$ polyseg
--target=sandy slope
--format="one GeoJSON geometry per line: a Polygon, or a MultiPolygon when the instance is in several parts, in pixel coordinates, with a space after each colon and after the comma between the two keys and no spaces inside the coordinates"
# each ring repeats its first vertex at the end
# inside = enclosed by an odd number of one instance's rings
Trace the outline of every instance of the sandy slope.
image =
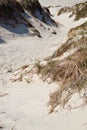
{"type": "MultiPolygon", "coordinates": [[[[37,59],[41,59],[52,54],[55,49],[57,49],[57,45],[60,43],[64,42],[67,38],[67,34],[70,28],[74,27],[83,23],[87,20],[87,18],[83,19],[78,20],[80,21],[74,22],[73,19],[75,18],[68,18],[69,14],[68,13],[62,15],[58,17],[55,15],[54,19],[62,25],[58,28],[54,28],[52,29],[57,31],[57,35],[50,35],[46,32],[44,39],[40,39],[36,37],[28,37],[28,36],[21,38],[16,38],[12,40],[7,40],[7,43],[1,44],[0,45],[0,97],[0,126],[2,126],[4,130],[59,130],[86,130],[87,128],[87,118],[86,114],[87,110],[87,107],[83,109],[75,109],[71,111],[67,112],[66,110],[63,110],[58,113],[54,113],[50,115],[48,115],[48,109],[47,104],[49,97],[50,92],[59,87],[55,84],[49,84],[42,81],[35,75],[32,82],[28,85],[25,81],[21,82],[17,82],[13,83],[9,81],[9,77],[11,78],[12,75],[9,70],[15,71],[16,69],[23,65],[28,64],[28,65],[34,63],[37,59]]],[[[78,106],[78,102],[80,102],[81,101],[76,102],[77,98],[78,100],[78,96],[77,94],[75,98],[74,96],[73,102],[78,106]]],[[[54,15],[56,13],[54,9],[51,9],[51,11],[54,15]]],[[[50,2],[43,0],[45,1],[45,3],[49,4],[50,2]]],[[[56,5],[60,1],[55,1],[56,5]]]]}
{"type": "MultiPolygon", "coordinates": [[[[58,86],[55,84],[48,85],[47,83],[43,83],[42,81],[38,80],[38,78],[39,77],[35,76],[32,83],[28,84],[24,83],[26,82],[18,83],[11,83],[8,89],[7,89],[2,93],[6,93],[10,94],[1,98],[0,99],[0,123],[4,126],[4,130],[11,130],[9,129],[18,130],[54,130],[52,129],[59,130],[57,129],[64,130],[78,130],[76,129],[82,130],[86,130],[87,126],[87,119],[86,114],[87,108],[81,109],[81,108],[76,110],[68,111],[64,110],[59,112],[60,113],[54,113],[50,115],[48,115],[48,109],[46,105],[47,101],[49,97],[49,92],[53,91],[55,85],[56,88],[58,86]]],[[[76,98],[75,100],[77,100],[76,98]]]]}
{"type": "Polygon", "coordinates": [[[41,5],[50,6],[48,5],[55,6],[71,6],[78,3],[86,1],[87,0],[60,0],[62,1],[58,0],[51,0],[53,1],[49,0],[38,0],[43,4],[41,5]]]}

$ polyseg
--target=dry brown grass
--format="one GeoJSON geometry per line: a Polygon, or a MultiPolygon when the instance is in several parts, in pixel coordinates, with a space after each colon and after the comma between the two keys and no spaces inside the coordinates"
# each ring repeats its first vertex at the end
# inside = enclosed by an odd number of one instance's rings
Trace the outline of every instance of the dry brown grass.
{"type": "MultiPolygon", "coordinates": [[[[38,64],[37,69],[38,67],[38,73],[39,73],[43,76],[41,77],[43,80],[47,80],[49,77],[53,82],[55,81],[61,83],[60,88],[59,88],[54,92],[50,95],[50,99],[48,105],[51,107],[50,112],[53,112],[55,108],[59,105],[63,107],[64,108],[67,103],[71,98],[72,96],[75,92],[79,92],[84,89],[84,91],[86,87],[87,89],[87,40],[86,31],[85,33],[81,32],[80,35],[82,37],[78,38],[78,35],[75,33],[78,31],[79,27],[77,27],[76,30],[74,29],[72,37],[64,44],[60,47],[59,48],[57,52],[49,59],[47,65],[42,65],[38,64]],[[59,59],[63,54],[75,48],[76,48],[76,50],[73,54],[69,55],[65,58],[61,59],[59,59]],[[57,58],[57,60],[53,60],[56,58],[57,58]]],[[[82,31],[86,30],[83,27],[82,31]]],[[[83,98],[86,99],[86,97],[83,98]]],[[[81,26],[83,26],[82,24],[81,26]]],[[[87,26],[87,23],[86,24],[87,26]]]]}
{"type": "Polygon", "coordinates": [[[50,95],[50,99],[48,104],[51,106],[51,111],[49,112],[53,112],[56,106],[60,105],[64,108],[66,104],[69,100],[74,92],[77,91],[79,92],[80,91],[84,88],[84,90],[87,86],[87,48],[85,49],[80,49],[66,59],[61,62],[60,64],[56,65],[56,70],[54,70],[56,74],[55,73],[56,77],[55,78],[58,82],[58,80],[61,81],[62,84],[60,88],[56,91],[50,95]]]}

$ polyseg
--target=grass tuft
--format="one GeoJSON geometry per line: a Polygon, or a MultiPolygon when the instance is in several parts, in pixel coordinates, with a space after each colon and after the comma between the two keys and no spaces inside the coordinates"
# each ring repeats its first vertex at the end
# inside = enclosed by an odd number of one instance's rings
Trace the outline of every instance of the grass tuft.
{"type": "MultiPolygon", "coordinates": [[[[87,34],[86,32],[84,33],[87,27],[87,22],[77,27],[70,30],[69,34],[69,38],[66,43],[65,43],[61,46],[59,48],[55,54],[49,59],[47,64],[43,66],[42,67],[39,63],[37,67],[37,69],[39,65],[39,70],[38,72],[42,75],[42,79],[47,80],[49,77],[53,83],[55,81],[61,83],[60,88],[58,88],[55,92],[51,93],[50,98],[48,105],[51,106],[50,112],[53,112],[58,105],[59,105],[64,108],[75,92],[81,92],[84,88],[84,92],[87,87],[87,34]],[[76,50],[71,54],[64,58],[61,58],[61,56],[63,56],[66,52],[66,54],[73,50],[74,49],[76,50]],[[55,59],[57,60],[54,60],[55,59]]],[[[85,96],[84,99],[86,98],[85,96]]]]}

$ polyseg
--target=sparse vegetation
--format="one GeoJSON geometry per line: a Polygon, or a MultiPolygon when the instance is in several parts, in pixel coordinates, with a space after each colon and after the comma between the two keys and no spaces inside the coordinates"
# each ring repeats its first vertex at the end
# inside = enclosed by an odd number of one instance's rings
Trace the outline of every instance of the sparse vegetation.
{"type": "MultiPolygon", "coordinates": [[[[70,30],[68,34],[68,39],[66,43],[62,44],[59,48],[54,54],[54,55],[47,60],[47,64],[43,65],[42,65],[39,63],[36,64],[34,69],[36,70],[34,71],[41,75],[41,77],[43,80],[47,80],[49,77],[52,82],[59,82],[61,87],[53,93],[50,95],[50,99],[48,105],[52,106],[50,112],[53,112],[55,108],[59,105],[63,107],[64,108],[67,103],[70,99],[72,95],[73,94],[78,91],[78,92],[86,88],[87,88],[87,22],[85,22],[85,23],[77,27],[70,30]],[[73,53],[68,55],[65,57],[63,57],[65,53],[66,54],[67,54],[72,51],[73,53]]],[[[51,21],[53,25],[57,26],[57,25],[54,20],[51,19],[49,9],[47,8],[42,7],[38,1],[39,0],[26,0],[22,1],[22,0],[19,2],[15,0],[0,0],[0,21],[7,21],[9,24],[9,21],[17,23],[23,22],[21,23],[28,23],[33,29],[33,27],[29,21],[20,13],[24,13],[26,9],[31,15],[32,15],[45,23],[49,24],[48,23],[48,21],[51,21]],[[41,17],[37,16],[36,11],[38,11],[39,15],[41,15],[41,17]]],[[[67,7],[65,8],[60,10],[58,15],[64,12],[71,12],[72,10],[72,15],[75,15],[75,20],[77,20],[83,17],[86,17],[87,15],[87,2],[83,3],[81,3],[76,5],[71,8],[67,7]]],[[[24,72],[20,75],[16,75],[16,79],[12,80],[15,81],[19,81],[26,80],[29,84],[31,81],[31,77],[28,76],[30,76],[31,70],[24,71],[29,67],[25,65],[26,66],[22,66],[21,71],[24,72]],[[25,74],[27,78],[24,78],[25,74]]],[[[41,37],[39,32],[34,28],[33,32],[37,34],[40,38],[41,37]]],[[[55,34],[56,34],[56,32],[52,32],[55,34]]],[[[86,99],[86,97],[83,98],[86,99]]]]}
{"type": "Polygon", "coordinates": [[[70,17],[74,15],[75,15],[75,20],[80,20],[78,19],[87,17],[87,2],[83,2],[85,3],[80,3],[75,5],[71,7],[66,7],[62,8],[58,11],[58,15],[59,15],[66,12],[72,12],[72,15],[71,13],[70,17]]]}
{"type": "Polygon", "coordinates": [[[41,6],[41,5],[38,0],[0,0],[0,22],[2,25],[3,26],[7,27],[7,25],[11,26],[12,27],[16,27],[20,24],[24,24],[22,25],[26,26],[26,29],[28,33],[30,28],[30,33],[35,36],[37,36],[41,38],[42,37],[40,33],[36,27],[34,27],[33,22],[28,18],[33,17],[34,17],[40,20],[48,25],[52,25],[57,26],[56,22],[52,19],[50,15],[50,11],[46,8],[41,6]]]}
{"type": "Polygon", "coordinates": [[[30,13],[28,15],[30,14],[37,18],[38,19],[49,25],[52,25],[57,26],[56,22],[51,18],[49,9],[41,6],[41,5],[38,0],[19,0],[21,1],[13,0],[0,0],[0,20],[1,22],[10,24],[11,22],[11,24],[14,23],[19,23],[28,24],[31,28],[32,26],[29,20],[30,19],[25,18],[23,14],[21,13],[25,13],[25,9],[26,10],[30,13]]]}
{"type": "MultiPolygon", "coordinates": [[[[59,105],[63,107],[64,108],[67,103],[70,99],[72,95],[73,94],[78,91],[78,92],[86,88],[87,86],[87,22],[75,28],[71,29],[69,33],[68,34],[69,38],[68,41],[61,46],[59,48],[55,54],[49,59],[47,65],[42,65],[42,67],[39,63],[38,68],[38,74],[39,72],[42,76],[42,79],[45,80],[46,80],[49,78],[53,81],[59,82],[61,83],[60,88],[50,95],[50,99],[48,104],[51,106],[51,111],[49,112],[53,112],[55,108],[59,105]],[[62,58],[60,57],[64,55],[64,53],[67,53],[73,50],[73,49],[75,50],[74,53],[71,54],[64,58],[62,58]]],[[[84,98],[86,98],[85,96],[84,98]]]]}
{"type": "Polygon", "coordinates": [[[50,13],[49,8],[45,7],[42,7],[38,0],[21,0],[21,5],[30,13],[35,17],[47,24],[51,25],[51,24],[55,26],[57,26],[57,23],[51,18],[51,14],[50,13]]]}

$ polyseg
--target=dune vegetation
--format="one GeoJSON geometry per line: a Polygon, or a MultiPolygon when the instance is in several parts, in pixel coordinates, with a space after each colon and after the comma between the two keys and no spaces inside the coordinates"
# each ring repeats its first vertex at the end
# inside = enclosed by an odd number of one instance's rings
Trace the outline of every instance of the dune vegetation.
{"type": "MultiPolygon", "coordinates": [[[[68,38],[67,42],[62,44],[59,48],[54,54],[54,55],[46,60],[47,62],[47,64],[45,65],[41,65],[40,63],[36,64],[37,69],[37,73],[40,74],[40,75],[43,80],[48,80],[50,77],[51,82],[59,82],[60,84],[60,88],[59,88],[54,92],[50,95],[49,106],[51,106],[51,108],[50,112],[53,112],[55,108],[59,105],[63,107],[64,108],[69,100],[71,99],[72,95],[76,92],[81,92],[84,88],[84,93],[87,86],[87,22],[85,22],[85,23],[77,27],[70,30],[68,34],[68,38]]],[[[84,96],[84,101],[86,101],[86,96],[84,96]]]]}
{"type": "Polygon", "coordinates": [[[44,22],[44,23],[52,25],[57,26],[56,22],[51,18],[51,16],[50,12],[48,8],[42,7],[38,0],[18,0],[20,1],[16,0],[0,0],[0,21],[4,20],[4,22],[7,21],[15,21],[17,24],[17,22],[21,23],[21,19],[23,22],[23,20],[27,22],[28,23],[30,23],[26,21],[30,21],[28,19],[23,17],[22,13],[25,13],[26,9],[28,13],[32,15],[38,19],[44,22]]]}
{"type": "Polygon", "coordinates": [[[75,15],[75,20],[80,20],[78,19],[87,17],[87,2],[82,2],[84,3],[80,3],[75,5],[71,7],[65,7],[61,8],[58,12],[58,16],[59,15],[66,12],[71,12],[70,17],[71,17],[75,15]]]}
{"type": "MultiPolygon", "coordinates": [[[[54,55],[46,59],[45,58],[46,63],[45,65],[38,63],[36,64],[34,68],[36,68],[35,71],[38,74],[40,74],[40,76],[43,80],[47,80],[50,79],[50,82],[55,82],[60,83],[60,88],[58,88],[55,92],[50,95],[49,106],[51,106],[51,108],[50,112],[53,112],[55,108],[59,105],[63,107],[64,108],[67,103],[75,92],[79,92],[86,89],[87,87],[87,22],[86,22],[82,24],[81,25],[71,29],[68,34],[68,40],[59,47],[58,49],[54,54],[54,55]]],[[[7,21],[7,23],[10,23],[10,21],[14,23],[27,23],[30,25],[29,26],[33,27],[29,21],[21,14],[25,12],[25,10],[35,17],[47,24],[48,24],[48,21],[51,21],[53,25],[57,26],[56,22],[51,18],[49,10],[46,8],[42,7],[38,0],[19,0],[21,1],[13,0],[0,0],[0,21],[3,22],[7,21]]],[[[68,7],[69,8],[66,7],[60,10],[58,14],[59,15],[62,13],[67,12],[71,12],[72,10],[72,15],[75,15],[75,20],[77,20],[83,17],[86,17],[87,13],[86,12],[87,2],[83,3],[81,3],[74,6],[72,8],[68,7]]],[[[84,96],[84,101],[86,101],[86,96],[84,96]]]]}

